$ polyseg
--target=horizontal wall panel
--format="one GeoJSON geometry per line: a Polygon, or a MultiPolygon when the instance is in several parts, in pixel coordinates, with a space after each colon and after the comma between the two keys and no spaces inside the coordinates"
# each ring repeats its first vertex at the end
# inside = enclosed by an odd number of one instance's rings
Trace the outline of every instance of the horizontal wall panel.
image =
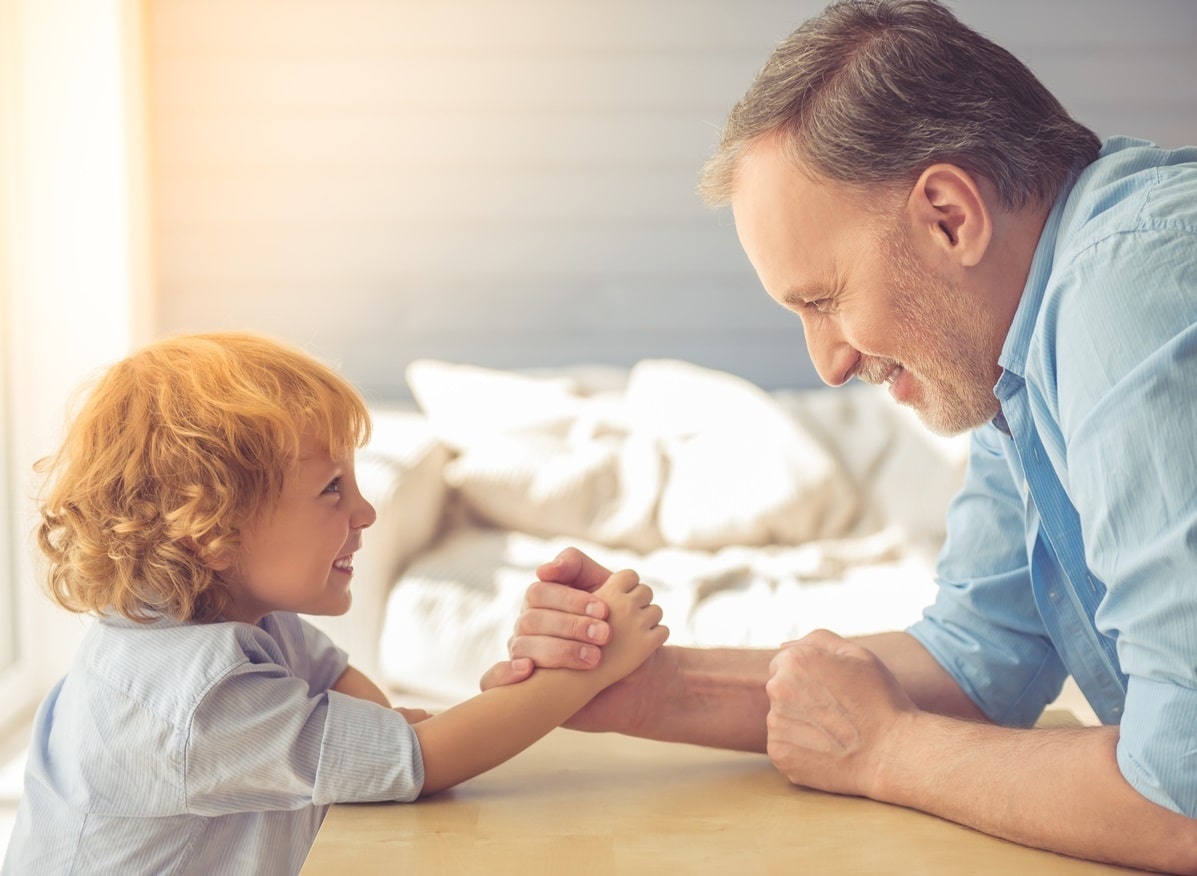
{"type": "Polygon", "coordinates": [[[202,322],[209,314],[221,314],[222,325],[243,314],[246,320],[260,326],[272,320],[289,320],[292,327],[308,319],[311,308],[329,311],[325,322],[353,331],[375,330],[386,325],[388,330],[427,334],[550,331],[555,328],[573,335],[610,332],[622,325],[646,331],[696,332],[714,326],[731,331],[748,331],[782,326],[801,333],[801,321],[769,298],[754,279],[746,283],[743,275],[713,273],[676,275],[677,283],[663,284],[650,275],[604,276],[581,282],[575,275],[490,278],[474,276],[409,277],[343,286],[329,302],[327,284],[313,281],[288,285],[265,280],[255,283],[242,279],[204,285],[192,280],[192,296],[173,300],[171,318],[182,323],[202,322]]]}
{"type": "Polygon", "coordinates": [[[379,226],[353,226],[282,228],[239,229],[239,233],[173,234],[165,229],[159,237],[162,277],[187,276],[198,279],[238,276],[262,278],[298,276],[338,285],[352,282],[352,276],[459,273],[536,275],[569,273],[582,278],[634,266],[638,273],[662,275],[729,268],[748,268],[733,230],[695,224],[690,228],[588,228],[576,223],[566,228],[495,227],[488,232],[468,234],[451,227],[408,230],[401,235],[379,226]],[[188,266],[176,272],[172,266],[188,266]]]}
{"type": "Polygon", "coordinates": [[[353,55],[385,54],[431,55],[515,52],[532,55],[635,51],[656,53],[709,51],[716,36],[720,45],[757,51],[762,39],[779,38],[823,5],[815,0],[756,0],[747,15],[745,5],[718,0],[575,0],[568,2],[553,0],[459,0],[154,0],[150,7],[153,32],[178,44],[178,55],[250,54],[263,52],[311,56],[329,53],[353,55]]]}
{"type": "MultiPolygon", "coordinates": [[[[179,53],[201,55],[262,52],[312,54],[471,53],[514,51],[537,54],[640,50],[653,52],[710,51],[715,45],[754,50],[778,41],[826,4],[817,0],[754,0],[735,3],[722,0],[606,0],[599,2],[543,0],[335,0],[152,0],[149,6],[154,33],[177,39],[179,53]]],[[[973,27],[1011,48],[1036,45],[1071,46],[1192,46],[1197,30],[1192,0],[957,0],[948,4],[973,27]]]]}
{"type": "Polygon", "coordinates": [[[345,111],[371,108],[381,112],[476,108],[485,113],[567,108],[572,112],[669,107],[672,111],[708,108],[714,100],[729,104],[742,95],[763,60],[757,52],[672,56],[653,54],[568,56],[545,58],[522,55],[465,57],[449,56],[226,56],[192,59],[162,58],[155,63],[154,106],[170,112],[199,112],[230,107],[345,111]]]}
{"type": "Polygon", "coordinates": [[[697,192],[697,168],[621,170],[608,168],[572,169],[521,167],[504,169],[501,173],[482,168],[463,169],[450,174],[429,174],[383,164],[363,165],[356,174],[342,166],[305,164],[302,186],[296,184],[297,173],[288,165],[264,169],[210,167],[176,174],[169,185],[159,188],[157,220],[163,232],[182,234],[239,233],[248,227],[344,224],[376,224],[394,228],[435,225],[459,227],[533,223],[561,227],[556,223],[574,223],[587,227],[604,224],[686,220],[710,222],[709,211],[697,192]],[[225,233],[211,227],[225,225],[225,233]]]}
{"type": "Polygon", "coordinates": [[[705,114],[674,109],[633,112],[626,108],[599,112],[567,109],[536,112],[526,109],[516,118],[484,106],[472,111],[416,110],[398,113],[338,110],[318,113],[249,110],[165,114],[157,128],[157,147],[169,163],[161,168],[164,173],[182,174],[213,167],[223,172],[244,168],[327,169],[338,165],[371,166],[378,169],[502,172],[507,169],[533,168],[550,172],[605,167],[623,171],[693,169],[714,149],[727,108],[712,105],[705,114]]]}

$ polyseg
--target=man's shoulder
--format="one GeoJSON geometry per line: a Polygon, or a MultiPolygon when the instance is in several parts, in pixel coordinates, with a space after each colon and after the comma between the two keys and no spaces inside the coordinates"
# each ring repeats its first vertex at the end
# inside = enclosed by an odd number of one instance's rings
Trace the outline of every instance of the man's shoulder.
{"type": "Polygon", "coordinates": [[[1082,171],[1068,194],[1060,229],[1058,255],[1076,256],[1113,235],[1173,231],[1184,234],[1197,232],[1197,147],[1164,149],[1146,141],[1117,137],[1106,141],[1100,157],[1082,171]]]}

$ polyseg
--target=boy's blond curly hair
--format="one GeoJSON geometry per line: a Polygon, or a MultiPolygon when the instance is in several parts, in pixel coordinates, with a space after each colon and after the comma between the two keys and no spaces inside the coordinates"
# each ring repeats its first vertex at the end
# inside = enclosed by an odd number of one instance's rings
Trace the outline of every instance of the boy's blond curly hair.
{"type": "Polygon", "coordinates": [[[208,562],[237,552],[243,527],[271,507],[280,494],[284,476],[297,461],[302,438],[309,430],[336,455],[368,441],[371,421],[363,399],[347,381],[307,354],[263,337],[236,332],[172,337],[146,347],[108,369],[88,393],[58,452],[36,464],[46,477],[37,532],[38,544],[49,560],[48,592],[65,609],[82,613],[114,612],[138,621],[164,615],[183,621],[210,621],[222,615],[230,596],[208,562]]]}

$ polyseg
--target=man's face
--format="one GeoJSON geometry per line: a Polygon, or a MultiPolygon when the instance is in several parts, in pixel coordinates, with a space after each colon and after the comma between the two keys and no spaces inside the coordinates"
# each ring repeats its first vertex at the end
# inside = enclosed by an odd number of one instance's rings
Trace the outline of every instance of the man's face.
{"type": "Polygon", "coordinates": [[[801,317],[811,358],[824,382],[839,386],[854,376],[874,384],[887,383],[895,400],[912,407],[931,430],[949,435],[982,425],[999,411],[992,389],[1001,372],[997,362],[1005,332],[995,329],[993,314],[984,312],[984,301],[949,278],[939,275],[916,257],[898,204],[885,216],[869,210],[862,196],[834,183],[806,175],[770,141],[764,141],[742,159],[732,206],[741,243],[769,295],[801,317]]]}

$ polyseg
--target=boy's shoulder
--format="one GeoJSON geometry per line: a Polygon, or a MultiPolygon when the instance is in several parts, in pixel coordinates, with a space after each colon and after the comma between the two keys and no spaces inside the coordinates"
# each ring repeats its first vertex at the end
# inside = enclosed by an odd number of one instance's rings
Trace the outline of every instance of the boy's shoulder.
{"type": "Polygon", "coordinates": [[[236,622],[188,623],[160,617],[145,624],[114,615],[98,618],[84,639],[71,672],[89,677],[94,690],[126,697],[171,723],[182,722],[214,685],[245,664],[274,664],[288,674],[305,644],[302,626],[296,615],[269,615],[259,626],[236,622]]]}

